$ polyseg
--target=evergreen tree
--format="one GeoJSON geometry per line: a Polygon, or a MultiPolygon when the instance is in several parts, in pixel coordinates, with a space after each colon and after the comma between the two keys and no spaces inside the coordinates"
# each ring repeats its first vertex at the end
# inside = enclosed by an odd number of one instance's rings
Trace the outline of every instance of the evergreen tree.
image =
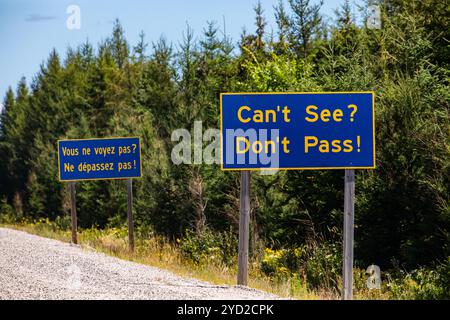
{"type": "Polygon", "coordinates": [[[128,61],[129,55],[129,46],[125,38],[124,31],[118,19],[116,19],[114,23],[112,36],[109,41],[111,48],[112,55],[117,65],[120,69],[123,68],[128,61]]]}
{"type": "Polygon", "coordinates": [[[255,21],[256,29],[256,41],[255,45],[257,52],[263,52],[265,46],[264,42],[265,30],[267,24],[266,20],[264,16],[264,11],[263,9],[260,1],[259,0],[257,4],[254,8],[254,10],[256,17],[255,21]]]}
{"type": "Polygon", "coordinates": [[[139,40],[138,44],[134,47],[134,53],[137,58],[137,61],[142,63],[146,58],[145,54],[147,49],[148,45],[145,41],[145,35],[144,31],[141,31],[139,35],[139,40]]]}
{"type": "Polygon", "coordinates": [[[15,116],[15,100],[14,93],[11,87],[9,87],[6,93],[3,103],[3,109],[1,110],[0,119],[0,194],[3,196],[8,196],[11,200],[11,196],[17,187],[13,183],[14,175],[12,163],[13,163],[16,156],[13,149],[14,147],[10,141],[10,129],[13,129],[15,116]]]}
{"type": "Polygon", "coordinates": [[[290,40],[290,33],[291,23],[290,18],[287,13],[284,4],[283,0],[279,0],[278,5],[274,7],[275,13],[275,19],[278,29],[278,41],[275,45],[276,49],[275,50],[277,54],[285,54],[288,52],[290,40]]]}
{"type": "Polygon", "coordinates": [[[320,13],[320,9],[323,3],[322,1],[319,3],[314,5],[310,4],[310,0],[288,0],[293,13],[291,28],[291,30],[293,45],[296,50],[297,55],[306,59],[309,53],[311,52],[314,38],[317,33],[322,20],[320,13]]]}

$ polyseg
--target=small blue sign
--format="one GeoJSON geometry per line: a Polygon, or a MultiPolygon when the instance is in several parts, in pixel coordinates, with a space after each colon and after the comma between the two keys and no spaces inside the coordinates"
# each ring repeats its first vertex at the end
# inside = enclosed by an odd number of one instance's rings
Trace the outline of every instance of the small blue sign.
{"type": "Polygon", "coordinates": [[[58,140],[59,181],[101,180],[134,178],[141,177],[141,156],[140,139],[136,137],[128,138],[85,139],[73,140],[58,140]]]}
{"type": "Polygon", "coordinates": [[[320,93],[221,93],[221,100],[221,165],[223,170],[279,169],[283,170],[310,169],[375,169],[375,135],[374,92],[322,92],[320,93]]]}

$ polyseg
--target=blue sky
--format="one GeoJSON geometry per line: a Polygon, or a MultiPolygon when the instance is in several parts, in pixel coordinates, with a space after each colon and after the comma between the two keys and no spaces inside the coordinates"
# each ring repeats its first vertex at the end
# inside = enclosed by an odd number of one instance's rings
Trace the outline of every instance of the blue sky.
{"type": "MultiPolygon", "coordinates": [[[[114,19],[119,18],[125,30],[126,36],[132,46],[136,44],[140,30],[145,32],[147,42],[157,41],[162,34],[166,39],[176,44],[182,39],[182,33],[186,28],[186,22],[190,25],[196,36],[200,35],[207,21],[216,21],[221,27],[225,18],[226,31],[236,43],[244,26],[250,32],[254,30],[254,19],[253,8],[257,0],[133,0],[126,1],[108,0],[0,0],[0,96],[2,101],[7,88],[11,85],[14,90],[20,78],[25,75],[28,85],[39,69],[39,65],[47,58],[51,49],[55,48],[63,57],[68,46],[74,47],[88,39],[91,43],[96,44],[110,35],[114,19]],[[69,15],[66,11],[69,5],[78,5],[81,12],[81,28],[77,30],[70,30],[65,26],[69,15]]],[[[334,17],[333,13],[345,0],[325,0],[321,12],[328,17],[334,17]]],[[[261,0],[269,24],[274,26],[273,7],[279,0],[261,0]]]]}

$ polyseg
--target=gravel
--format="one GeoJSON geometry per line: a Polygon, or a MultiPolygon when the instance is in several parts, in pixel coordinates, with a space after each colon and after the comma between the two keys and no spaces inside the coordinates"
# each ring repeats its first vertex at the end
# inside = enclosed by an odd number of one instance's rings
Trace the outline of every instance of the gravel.
{"type": "Polygon", "coordinates": [[[255,300],[278,299],[279,297],[250,288],[235,286],[219,286],[193,279],[181,277],[165,270],[119,259],[63,242],[33,235],[20,231],[0,227],[0,299],[42,299],[46,300],[73,299],[171,299],[175,300],[220,299],[255,300]]]}

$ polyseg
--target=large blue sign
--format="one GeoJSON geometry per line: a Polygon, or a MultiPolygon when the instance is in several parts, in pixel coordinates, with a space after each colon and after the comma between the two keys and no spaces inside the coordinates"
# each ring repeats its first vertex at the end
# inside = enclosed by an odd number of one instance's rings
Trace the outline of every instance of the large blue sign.
{"type": "Polygon", "coordinates": [[[374,92],[325,92],[323,93],[221,93],[221,147],[222,152],[221,165],[223,170],[280,169],[375,169],[375,137],[374,92]]]}
{"type": "Polygon", "coordinates": [[[140,140],[136,137],[130,138],[85,139],[75,140],[58,140],[59,181],[70,181],[112,179],[121,179],[141,177],[141,155],[140,140]]]}

